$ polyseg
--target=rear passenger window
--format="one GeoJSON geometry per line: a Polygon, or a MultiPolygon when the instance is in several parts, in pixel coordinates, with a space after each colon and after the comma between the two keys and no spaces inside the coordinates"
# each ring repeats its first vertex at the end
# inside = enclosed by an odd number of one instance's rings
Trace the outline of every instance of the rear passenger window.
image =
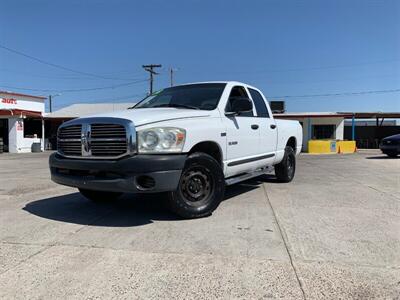
{"type": "Polygon", "coordinates": [[[249,88],[250,93],[252,98],[257,112],[257,116],[260,117],[269,118],[269,115],[267,107],[263,98],[259,92],[253,89],[249,88]]]}

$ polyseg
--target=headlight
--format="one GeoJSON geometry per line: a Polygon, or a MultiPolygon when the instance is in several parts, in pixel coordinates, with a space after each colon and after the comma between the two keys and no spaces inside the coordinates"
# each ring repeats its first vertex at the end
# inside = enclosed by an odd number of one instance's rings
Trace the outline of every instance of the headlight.
{"type": "Polygon", "coordinates": [[[181,152],[183,148],[184,144],[185,138],[186,133],[184,129],[169,127],[157,127],[138,131],[138,153],[160,153],[164,152],[169,153],[174,153],[181,152]]]}

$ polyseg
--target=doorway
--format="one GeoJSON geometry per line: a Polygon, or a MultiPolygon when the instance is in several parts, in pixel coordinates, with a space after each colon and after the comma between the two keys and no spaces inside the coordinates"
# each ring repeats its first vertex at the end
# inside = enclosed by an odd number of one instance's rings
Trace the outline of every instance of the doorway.
{"type": "Polygon", "coordinates": [[[333,139],[335,138],[335,134],[336,126],[334,125],[313,125],[313,139],[333,139]]]}
{"type": "Polygon", "coordinates": [[[8,152],[9,140],[8,123],[8,119],[0,119],[0,137],[3,141],[4,152],[8,152]]]}

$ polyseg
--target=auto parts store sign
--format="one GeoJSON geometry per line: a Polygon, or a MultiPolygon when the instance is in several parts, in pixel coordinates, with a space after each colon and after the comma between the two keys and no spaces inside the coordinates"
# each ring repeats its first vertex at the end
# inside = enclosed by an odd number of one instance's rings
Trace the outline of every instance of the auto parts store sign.
{"type": "Polygon", "coordinates": [[[1,101],[2,104],[9,105],[17,105],[17,100],[13,98],[2,98],[1,101]]]}
{"type": "Polygon", "coordinates": [[[42,100],[34,100],[22,99],[14,97],[6,96],[0,96],[0,110],[3,109],[9,110],[10,109],[17,109],[21,110],[34,111],[44,113],[44,101],[42,100]]]}

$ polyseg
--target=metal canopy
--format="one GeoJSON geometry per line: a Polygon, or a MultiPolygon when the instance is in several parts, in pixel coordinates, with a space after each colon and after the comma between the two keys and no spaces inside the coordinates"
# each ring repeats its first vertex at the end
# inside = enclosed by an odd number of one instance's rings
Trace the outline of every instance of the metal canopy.
{"type": "Polygon", "coordinates": [[[340,112],[337,114],[348,114],[353,115],[354,113],[354,117],[357,119],[366,119],[385,118],[400,118],[400,112],[353,112],[355,113],[349,112],[340,112]]]}
{"type": "Polygon", "coordinates": [[[41,118],[43,117],[41,112],[35,111],[24,110],[18,109],[0,109],[0,116],[8,116],[27,117],[37,117],[41,118]]]}
{"type": "Polygon", "coordinates": [[[296,119],[297,118],[335,118],[339,117],[346,118],[365,119],[388,118],[397,119],[395,118],[400,118],[400,112],[305,112],[301,113],[284,113],[274,114],[274,118],[280,118],[285,119],[292,118],[296,119]]]}

